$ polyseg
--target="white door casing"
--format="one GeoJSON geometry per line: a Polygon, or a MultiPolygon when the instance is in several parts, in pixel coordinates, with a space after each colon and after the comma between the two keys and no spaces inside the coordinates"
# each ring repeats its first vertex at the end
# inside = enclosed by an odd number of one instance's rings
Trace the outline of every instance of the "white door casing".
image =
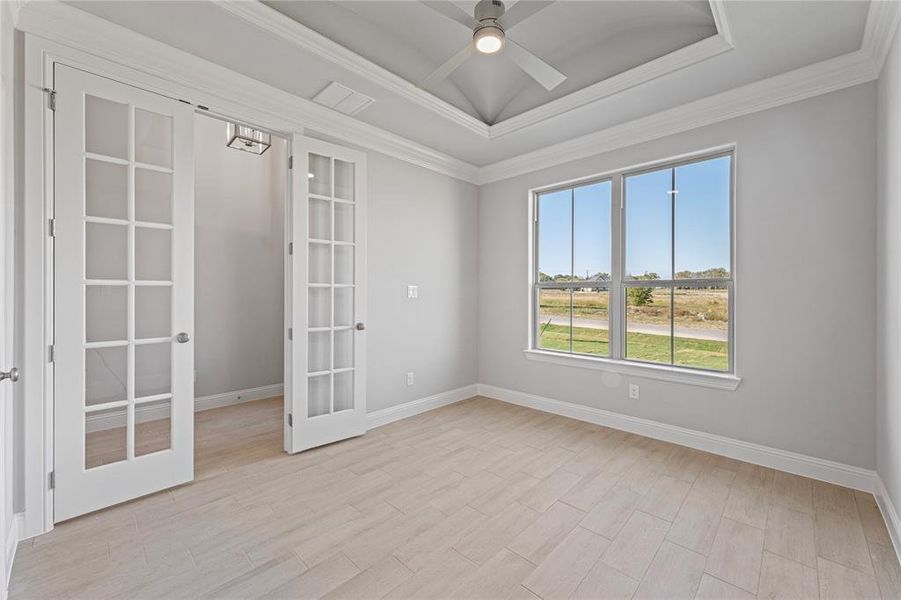
{"type": "Polygon", "coordinates": [[[289,288],[291,313],[289,321],[292,332],[285,351],[290,367],[286,383],[290,382],[286,451],[293,453],[366,433],[365,360],[366,157],[365,153],[295,134],[292,141],[293,158],[291,224],[294,249],[291,259],[289,288]]]}
{"type": "Polygon", "coordinates": [[[55,66],[56,111],[55,115],[54,330],[54,518],[56,522],[192,480],[193,474],[193,296],[193,109],[187,104],[59,64],[55,66]],[[189,338],[181,344],[176,337],[183,332],[189,338]]]}

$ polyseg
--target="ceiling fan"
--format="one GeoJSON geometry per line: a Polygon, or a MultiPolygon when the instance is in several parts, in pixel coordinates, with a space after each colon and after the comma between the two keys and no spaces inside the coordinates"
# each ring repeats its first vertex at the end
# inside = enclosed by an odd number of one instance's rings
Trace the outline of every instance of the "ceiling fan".
{"type": "Polygon", "coordinates": [[[421,87],[427,87],[444,79],[460,66],[474,53],[493,54],[503,49],[515,63],[547,90],[552,90],[566,79],[565,75],[507,37],[506,33],[514,26],[548,5],[552,1],[520,0],[507,11],[502,0],[480,0],[475,7],[474,16],[471,16],[449,0],[424,1],[424,4],[446,17],[472,30],[472,41],[433,72],[423,82],[421,87]]]}

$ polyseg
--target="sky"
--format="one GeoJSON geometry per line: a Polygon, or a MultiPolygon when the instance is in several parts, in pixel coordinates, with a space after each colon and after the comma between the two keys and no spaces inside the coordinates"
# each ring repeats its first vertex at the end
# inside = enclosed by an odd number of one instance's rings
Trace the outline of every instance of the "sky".
{"type": "MultiPolygon", "coordinates": [[[[625,178],[625,220],[626,276],[653,272],[663,279],[672,277],[672,213],[671,200],[672,178],[675,173],[675,271],[700,271],[717,267],[729,268],[729,199],[730,157],[726,156],[669,169],[650,172],[625,178]]],[[[550,275],[570,273],[572,262],[576,274],[583,277],[600,272],[611,273],[610,219],[612,184],[608,181],[542,195],[539,199],[539,270],[550,275]],[[574,227],[571,219],[575,212],[574,227]]]]}

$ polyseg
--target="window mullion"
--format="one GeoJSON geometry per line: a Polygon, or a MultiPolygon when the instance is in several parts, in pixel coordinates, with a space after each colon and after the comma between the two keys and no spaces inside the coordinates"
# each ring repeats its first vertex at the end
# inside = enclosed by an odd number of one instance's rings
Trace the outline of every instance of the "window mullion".
{"type": "Polygon", "coordinates": [[[623,180],[622,176],[613,177],[612,186],[613,197],[611,199],[611,280],[608,295],[608,336],[610,352],[610,357],[614,359],[620,359],[624,356],[623,342],[625,338],[623,331],[625,322],[624,317],[625,312],[623,287],[622,282],[623,277],[624,237],[623,233],[624,213],[623,180]]]}

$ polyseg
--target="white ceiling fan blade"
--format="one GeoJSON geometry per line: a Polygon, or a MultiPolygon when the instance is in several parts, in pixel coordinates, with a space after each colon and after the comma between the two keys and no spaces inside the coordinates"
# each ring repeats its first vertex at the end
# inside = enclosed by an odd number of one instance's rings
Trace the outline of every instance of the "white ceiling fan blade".
{"type": "Polygon", "coordinates": [[[473,16],[467,13],[449,0],[422,0],[423,4],[450,19],[461,24],[471,30],[480,25],[473,16]]]}
{"type": "Polygon", "coordinates": [[[553,3],[553,0],[520,0],[515,4],[498,20],[504,29],[508,30],[519,23],[546,7],[553,3]]]}
{"type": "Polygon", "coordinates": [[[549,91],[555,88],[566,79],[566,76],[536,56],[526,49],[514,42],[509,37],[505,39],[505,50],[514,62],[535,80],[549,91]]]}
{"type": "Polygon", "coordinates": [[[446,78],[469,58],[475,50],[474,43],[469,43],[460,51],[454,55],[429,75],[422,83],[420,87],[428,87],[446,78]]]}

